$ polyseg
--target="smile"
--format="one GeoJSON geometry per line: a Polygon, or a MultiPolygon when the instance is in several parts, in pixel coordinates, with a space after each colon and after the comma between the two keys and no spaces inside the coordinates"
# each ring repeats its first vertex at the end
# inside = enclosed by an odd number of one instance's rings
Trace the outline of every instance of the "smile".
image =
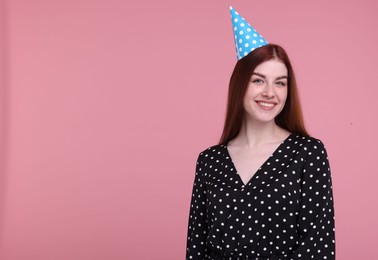
{"type": "Polygon", "coordinates": [[[257,103],[261,108],[269,110],[274,108],[273,107],[277,104],[274,103],[271,103],[259,101],[257,101],[257,103]]]}

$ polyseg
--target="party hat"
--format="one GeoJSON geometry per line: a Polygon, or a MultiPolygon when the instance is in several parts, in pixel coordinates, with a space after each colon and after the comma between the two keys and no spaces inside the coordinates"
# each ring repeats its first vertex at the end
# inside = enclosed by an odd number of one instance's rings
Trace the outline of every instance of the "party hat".
{"type": "Polygon", "coordinates": [[[235,44],[236,48],[237,58],[239,60],[257,48],[269,44],[249,23],[237,12],[230,5],[230,10],[233,28],[235,44]]]}

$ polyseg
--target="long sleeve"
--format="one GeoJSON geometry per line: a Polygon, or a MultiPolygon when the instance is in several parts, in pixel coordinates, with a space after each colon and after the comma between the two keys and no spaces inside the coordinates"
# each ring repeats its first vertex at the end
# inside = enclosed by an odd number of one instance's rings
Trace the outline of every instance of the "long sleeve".
{"type": "Polygon", "coordinates": [[[300,239],[297,248],[294,249],[294,253],[290,255],[287,259],[324,259],[331,260],[335,259],[335,241],[334,218],[334,209],[331,174],[326,149],[321,141],[316,139],[306,149],[308,153],[302,172],[300,203],[300,207],[297,218],[297,231],[300,239]]]}
{"type": "Polygon", "coordinates": [[[203,175],[202,168],[201,153],[197,160],[195,177],[192,194],[188,227],[187,240],[186,259],[195,259],[202,260],[207,258],[207,254],[208,250],[206,247],[206,240],[208,232],[207,214],[206,207],[206,192],[205,181],[203,175]]]}

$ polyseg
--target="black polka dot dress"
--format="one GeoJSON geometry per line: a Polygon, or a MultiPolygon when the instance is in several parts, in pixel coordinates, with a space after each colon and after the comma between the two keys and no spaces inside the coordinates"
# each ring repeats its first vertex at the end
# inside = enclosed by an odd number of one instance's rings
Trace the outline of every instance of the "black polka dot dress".
{"type": "Polygon", "coordinates": [[[186,259],[206,260],[235,259],[274,260],[303,259],[307,260],[314,259],[335,259],[334,213],[332,183],[327,153],[322,142],[312,137],[305,137],[292,133],[279,146],[257,171],[248,183],[244,185],[234,166],[226,145],[217,145],[210,147],[199,154],[197,164],[190,209],[187,243],[186,259]]]}

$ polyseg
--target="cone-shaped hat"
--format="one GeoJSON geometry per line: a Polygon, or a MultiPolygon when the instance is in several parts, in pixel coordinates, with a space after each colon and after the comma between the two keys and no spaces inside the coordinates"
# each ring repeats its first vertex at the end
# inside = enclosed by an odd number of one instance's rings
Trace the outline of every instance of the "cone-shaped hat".
{"type": "Polygon", "coordinates": [[[230,10],[232,22],[234,37],[236,49],[237,57],[238,61],[257,48],[269,44],[249,23],[237,12],[230,5],[230,10]]]}

